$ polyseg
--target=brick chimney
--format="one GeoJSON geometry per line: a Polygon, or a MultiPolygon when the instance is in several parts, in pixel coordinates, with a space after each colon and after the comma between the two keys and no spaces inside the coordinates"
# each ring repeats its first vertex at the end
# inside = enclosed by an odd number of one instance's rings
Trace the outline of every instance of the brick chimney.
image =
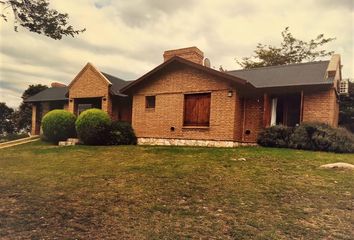
{"type": "Polygon", "coordinates": [[[166,61],[175,56],[177,56],[201,65],[203,64],[204,54],[201,50],[196,47],[187,47],[189,48],[185,48],[170,50],[165,51],[163,55],[164,59],[164,61],[166,61]]]}
{"type": "Polygon", "coordinates": [[[58,82],[52,82],[51,85],[52,88],[65,87],[66,87],[66,85],[58,82]]]}
{"type": "Polygon", "coordinates": [[[337,71],[340,70],[340,63],[341,65],[340,55],[338,54],[333,54],[328,65],[327,70],[327,76],[330,77],[335,77],[337,71]]]}

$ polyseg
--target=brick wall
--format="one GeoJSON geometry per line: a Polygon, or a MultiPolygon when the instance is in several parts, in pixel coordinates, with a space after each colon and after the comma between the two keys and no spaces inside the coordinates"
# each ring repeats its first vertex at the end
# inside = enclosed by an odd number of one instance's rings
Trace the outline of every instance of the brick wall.
{"type": "Polygon", "coordinates": [[[330,90],[318,92],[314,92],[310,93],[306,92],[304,93],[303,114],[303,122],[323,122],[335,127],[339,126],[338,125],[338,121],[339,105],[337,99],[336,93],[334,89],[330,89],[330,90]]]}
{"type": "Polygon", "coordinates": [[[107,96],[108,92],[108,87],[109,87],[108,83],[93,67],[89,66],[72,82],[72,85],[70,85],[69,93],[69,97],[72,98],[79,98],[100,97],[107,96]]]}
{"type": "Polygon", "coordinates": [[[243,125],[242,140],[244,142],[256,142],[257,140],[258,135],[259,131],[263,128],[263,109],[264,105],[263,100],[263,96],[259,96],[261,97],[245,98],[244,101],[244,122],[243,120],[244,127],[243,125]]]}
{"type": "Polygon", "coordinates": [[[244,100],[241,96],[240,98],[236,92],[237,96],[235,96],[235,111],[234,130],[234,140],[237,141],[241,142],[242,141],[243,131],[243,125],[244,107],[244,100]]]}
{"type": "Polygon", "coordinates": [[[118,97],[116,96],[112,98],[112,114],[111,116],[113,120],[117,120],[122,121],[131,122],[132,110],[132,101],[130,97],[118,97]]]}
{"type": "Polygon", "coordinates": [[[145,81],[146,83],[136,90],[133,99],[133,115],[132,124],[138,138],[139,137],[172,138],[186,139],[215,140],[234,140],[235,115],[236,97],[235,90],[232,97],[228,97],[228,92],[231,87],[223,81],[201,71],[188,67],[179,66],[171,68],[165,70],[163,74],[154,77],[145,81]],[[195,92],[211,92],[210,128],[183,128],[184,93],[192,93],[195,92]],[[145,109],[145,96],[156,95],[156,104],[155,109],[145,109]],[[175,130],[171,131],[172,126],[175,130]]]}
{"type": "Polygon", "coordinates": [[[109,93],[109,84],[107,81],[92,65],[88,64],[79,74],[71,84],[69,88],[69,103],[68,110],[73,113],[75,113],[75,98],[85,98],[102,97],[102,109],[110,115],[112,115],[112,102],[111,97],[109,93]]]}

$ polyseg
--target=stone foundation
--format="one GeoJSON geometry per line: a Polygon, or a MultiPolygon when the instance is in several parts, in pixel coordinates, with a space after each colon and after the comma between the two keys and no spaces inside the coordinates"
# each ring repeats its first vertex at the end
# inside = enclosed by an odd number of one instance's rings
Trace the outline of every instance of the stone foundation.
{"type": "Polygon", "coordinates": [[[228,147],[249,146],[255,146],[258,144],[254,143],[243,143],[231,141],[227,141],[205,140],[197,140],[177,139],[173,139],[153,138],[138,138],[138,145],[148,145],[169,146],[192,146],[213,147],[228,147]]]}

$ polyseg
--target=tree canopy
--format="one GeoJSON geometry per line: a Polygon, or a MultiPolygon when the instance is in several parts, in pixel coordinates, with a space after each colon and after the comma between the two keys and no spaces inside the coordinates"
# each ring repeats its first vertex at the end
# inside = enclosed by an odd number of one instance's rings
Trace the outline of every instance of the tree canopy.
{"type": "Polygon", "coordinates": [[[0,102],[0,135],[2,135],[6,133],[9,134],[9,133],[13,133],[15,129],[14,125],[12,121],[12,115],[14,111],[14,110],[6,105],[6,103],[2,102],[0,102]]]}
{"type": "Polygon", "coordinates": [[[14,18],[15,26],[14,28],[16,32],[19,25],[25,28],[30,31],[35,33],[42,34],[53,39],[58,40],[62,38],[62,36],[74,36],[85,31],[85,29],[78,30],[68,23],[68,19],[69,17],[67,13],[61,13],[54,9],[50,9],[48,0],[0,0],[0,4],[1,4],[3,8],[0,16],[3,20],[8,21],[8,16],[12,11],[14,18]],[[8,11],[10,8],[10,12],[8,11]]]}
{"type": "Polygon", "coordinates": [[[321,57],[330,56],[335,52],[325,50],[319,48],[324,45],[336,39],[334,38],[325,38],[324,34],[320,34],[315,38],[308,41],[305,41],[295,38],[289,30],[289,27],[287,27],[281,33],[282,37],[282,41],[280,46],[275,46],[258,43],[254,51],[254,55],[250,57],[243,57],[241,61],[240,60],[236,60],[239,65],[243,68],[248,69],[252,68],[269,66],[282,65],[296,63],[300,63],[306,61],[313,61],[321,57]]]}
{"type": "MultiPolygon", "coordinates": [[[[31,104],[23,102],[20,105],[19,110],[15,113],[16,115],[15,124],[18,130],[24,129],[26,130],[30,130],[31,124],[32,109],[31,104]]],[[[35,85],[31,85],[26,89],[22,95],[22,99],[24,100],[31,96],[32,96],[48,88],[46,85],[37,84],[35,85]]]]}

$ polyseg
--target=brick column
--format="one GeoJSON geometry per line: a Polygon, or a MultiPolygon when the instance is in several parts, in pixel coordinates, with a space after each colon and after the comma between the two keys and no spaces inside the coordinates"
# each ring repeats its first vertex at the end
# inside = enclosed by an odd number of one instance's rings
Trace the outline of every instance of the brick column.
{"type": "Polygon", "coordinates": [[[268,94],[264,94],[264,98],[263,111],[263,127],[268,127],[270,126],[271,110],[270,99],[268,94]]]}
{"type": "Polygon", "coordinates": [[[299,123],[300,125],[303,121],[303,116],[304,100],[304,92],[302,89],[301,94],[301,95],[300,99],[301,97],[300,108],[300,116],[299,123]]]}
{"type": "Polygon", "coordinates": [[[102,105],[101,109],[104,111],[112,118],[112,99],[108,93],[107,96],[103,96],[101,102],[102,100],[102,105]]]}
{"type": "Polygon", "coordinates": [[[67,110],[72,113],[75,114],[75,99],[69,99],[68,109],[67,110]]]}
{"type": "Polygon", "coordinates": [[[38,135],[39,133],[39,126],[36,125],[38,124],[37,117],[37,106],[36,104],[32,104],[32,112],[31,129],[31,135],[38,135]]]}

